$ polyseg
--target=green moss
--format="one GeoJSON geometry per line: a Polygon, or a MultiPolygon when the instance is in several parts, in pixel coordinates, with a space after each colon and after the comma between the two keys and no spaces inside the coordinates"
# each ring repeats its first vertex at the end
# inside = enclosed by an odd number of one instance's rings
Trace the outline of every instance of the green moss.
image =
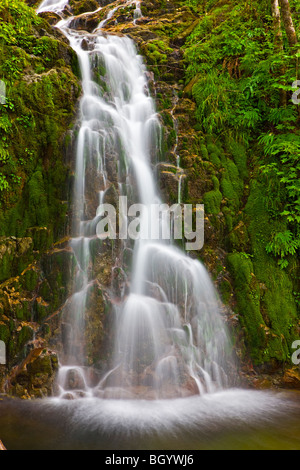
{"type": "Polygon", "coordinates": [[[244,252],[248,253],[250,250],[248,231],[246,226],[241,220],[236,227],[232,230],[230,232],[228,236],[228,240],[230,244],[230,247],[232,251],[237,251],[244,252]]]}
{"type": "Polygon", "coordinates": [[[14,266],[14,274],[19,275],[34,261],[34,254],[32,250],[32,243],[31,239],[24,238],[22,239],[18,239],[18,245],[19,243],[17,255],[14,261],[13,268],[14,266]]]}
{"type": "Polygon", "coordinates": [[[28,236],[32,239],[33,243],[33,250],[41,252],[48,250],[51,246],[53,242],[53,235],[51,231],[45,227],[32,227],[26,231],[26,236],[28,236]]]}
{"type": "Polygon", "coordinates": [[[31,225],[36,226],[48,225],[47,224],[49,220],[49,215],[47,201],[47,195],[45,191],[42,170],[37,170],[32,176],[28,183],[28,190],[29,196],[28,200],[29,204],[28,210],[31,217],[32,217],[32,221],[31,225]]]}
{"type": "Polygon", "coordinates": [[[29,301],[23,300],[20,304],[16,306],[15,311],[15,315],[17,320],[22,321],[30,321],[31,319],[32,314],[31,309],[31,303],[30,299],[29,301]]]}
{"type": "Polygon", "coordinates": [[[216,176],[212,176],[212,181],[214,188],[215,191],[218,191],[220,187],[220,184],[218,178],[216,176]]]}
{"type": "Polygon", "coordinates": [[[8,245],[3,243],[2,246],[2,252],[0,258],[1,261],[0,266],[0,282],[1,282],[11,277],[12,277],[13,267],[13,262],[15,253],[15,249],[13,244],[8,244],[8,245]]]}
{"type": "Polygon", "coordinates": [[[30,376],[37,376],[42,374],[46,374],[51,375],[53,371],[52,366],[53,366],[52,361],[50,356],[45,355],[38,358],[34,361],[29,364],[28,363],[27,369],[30,376]]]}
{"type": "Polygon", "coordinates": [[[33,329],[29,326],[26,325],[22,327],[17,337],[17,345],[18,349],[20,349],[25,346],[27,342],[33,339],[34,333],[33,329]]]}
{"type": "Polygon", "coordinates": [[[298,321],[296,300],[294,296],[294,286],[289,272],[281,269],[271,255],[268,255],[265,248],[267,241],[280,222],[275,220],[270,219],[264,204],[265,197],[264,188],[260,183],[257,182],[252,185],[250,196],[246,208],[246,212],[250,218],[249,231],[253,249],[253,262],[255,273],[258,278],[265,286],[261,300],[261,305],[266,317],[268,324],[276,334],[282,338],[282,349],[284,359],[288,358],[293,340],[297,339],[297,323],[298,321]]]}
{"type": "Polygon", "coordinates": [[[146,43],[148,44],[144,46],[144,52],[147,58],[151,64],[165,64],[167,61],[167,57],[168,59],[167,53],[171,53],[174,51],[170,48],[169,48],[165,42],[161,40],[153,40],[146,43]]]}
{"type": "Polygon", "coordinates": [[[0,340],[2,341],[6,344],[8,344],[9,340],[11,335],[9,326],[3,323],[0,323],[0,340]]]}
{"type": "Polygon", "coordinates": [[[212,153],[211,155],[210,153],[210,161],[214,164],[216,168],[220,168],[221,167],[221,163],[220,159],[217,155],[216,153],[212,153]]]}
{"type": "Polygon", "coordinates": [[[100,7],[96,0],[70,0],[69,4],[73,10],[74,14],[75,15],[79,15],[83,13],[91,11],[91,12],[96,10],[100,7]]]}
{"type": "Polygon", "coordinates": [[[208,138],[207,141],[207,150],[209,155],[210,155],[214,153],[219,157],[221,154],[222,153],[220,149],[213,141],[213,140],[208,138]]]}
{"type": "Polygon", "coordinates": [[[232,160],[228,159],[223,159],[224,170],[221,181],[221,189],[223,196],[227,199],[229,207],[236,212],[240,206],[240,199],[242,195],[243,189],[243,183],[240,178],[238,170],[235,164],[232,160]]]}
{"type": "MultiPolygon", "coordinates": [[[[250,194],[245,210],[249,220],[247,231],[251,245],[251,255],[244,253],[233,253],[228,255],[228,266],[234,280],[235,293],[237,301],[237,308],[244,329],[248,347],[253,361],[258,364],[264,362],[275,361],[286,362],[290,359],[292,342],[297,338],[297,308],[296,301],[293,295],[293,284],[288,272],[281,270],[274,259],[268,255],[265,249],[266,241],[279,222],[270,219],[264,204],[265,197],[264,188],[259,182],[252,182],[250,194]]],[[[237,231],[237,245],[241,245],[242,241],[237,231]]]]}
{"type": "Polygon", "coordinates": [[[225,279],[220,283],[219,287],[219,291],[221,295],[222,301],[226,304],[228,304],[232,294],[233,289],[229,281],[225,279]]]}
{"type": "Polygon", "coordinates": [[[203,199],[204,204],[206,213],[215,215],[219,214],[221,209],[220,208],[222,200],[222,194],[219,189],[219,182],[217,178],[212,176],[212,180],[214,185],[214,189],[204,194],[203,199]]]}
{"type": "Polygon", "coordinates": [[[241,319],[241,323],[245,330],[245,335],[251,354],[253,360],[258,363],[263,360],[262,353],[266,346],[266,335],[264,329],[265,324],[260,310],[259,293],[259,288],[253,272],[253,266],[251,260],[249,259],[241,253],[233,253],[228,255],[227,259],[228,267],[234,279],[235,292],[238,305],[238,313],[241,319]]]}
{"type": "Polygon", "coordinates": [[[47,280],[43,280],[40,286],[39,287],[39,296],[40,296],[47,302],[51,302],[51,301],[53,297],[51,289],[47,280]]]}
{"type": "Polygon", "coordinates": [[[242,144],[231,139],[227,139],[227,148],[228,152],[232,155],[237,168],[238,168],[240,178],[244,180],[248,177],[247,158],[247,151],[245,145],[242,144]]]}
{"type": "Polygon", "coordinates": [[[47,22],[40,18],[21,0],[17,2],[5,0],[0,9],[0,78],[6,82],[7,104],[0,107],[0,148],[8,157],[1,169],[2,179],[5,178],[5,187],[0,188],[0,235],[24,236],[26,229],[34,225],[48,225],[50,229],[63,223],[66,208],[59,202],[64,199],[62,192],[68,175],[68,171],[63,161],[62,147],[63,139],[70,122],[74,115],[74,107],[79,91],[78,80],[74,74],[78,71],[78,62],[75,53],[63,40],[59,40],[47,22]]]}
{"type": "Polygon", "coordinates": [[[207,147],[202,143],[200,146],[200,150],[201,154],[203,160],[208,160],[209,158],[207,147]]]}
{"type": "Polygon", "coordinates": [[[225,220],[228,233],[229,232],[231,232],[233,228],[233,217],[231,211],[228,207],[224,207],[223,209],[223,213],[225,217],[225,220]]]}
{"type": "Polygon", "coordinates": [[[39,274],[34,268],[32,269],[28,269],[21,278],[21,282],[23,289],[33,292],[36,288],[39,278],[39,274]]]}
{"type": "Polygon", "coordinates": [[[49,304],[42,299],[40,298],[38,298],[35,303],[34,307],[35,313],[35,317],[36,321],[41,322],[50,314],[50,308],[49,304]]]}

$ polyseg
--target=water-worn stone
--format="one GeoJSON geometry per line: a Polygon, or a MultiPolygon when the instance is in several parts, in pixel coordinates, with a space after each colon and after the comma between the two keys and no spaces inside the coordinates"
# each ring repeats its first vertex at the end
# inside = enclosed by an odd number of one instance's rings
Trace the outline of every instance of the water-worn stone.
{"type": "Polygon", "coordinates": [[[283,383],[285,387],[293,389],[300,389],[300,371],[299,367],[297,368],[289,369],[285,371],[283,378],[283,383]]]}

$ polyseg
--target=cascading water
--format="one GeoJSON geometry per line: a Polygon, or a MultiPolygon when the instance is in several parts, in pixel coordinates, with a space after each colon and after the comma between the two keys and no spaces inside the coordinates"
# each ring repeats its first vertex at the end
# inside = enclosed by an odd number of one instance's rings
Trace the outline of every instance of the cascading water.
{"type": "MultiPolygon", "coordinates": [[[[139,203],[148,208],[161,203],[155,181],[153,166],[159,161],[160,125],[153,101],[149,94],[145,68],[132,40],[127,37],[103,34],[101,28],[114,13],[116,6],[92,34],[69,28],[73,18],[64,19],[56,26],[66,35],[79,58],[83,91],[81,100],[76,153],[76,179],[74,191],[74,212],[73,237],[70,243],[77,263],[77,271],[74,281],[74,293],[67,303],[66,312],[72,319],[72,330],[60,374],[60,387],[63,396],[69,376],[76,375],[78,388],[85,393],[107,398],[172,398],[215,391],[228,385],[226,366],[230,350],[228,337],[221,317],[214,287],[203,265],[185,254],[172,243],[161,238],[142,237],[134,242],[122,240],[121,253],[132,250],[131,272],[124,276],[129,288],[123,288],[120,301],[114,306],[116,319],[113,362],[98,384],[91,389],[87,385],[84,374],[85,359],[84,344],[84,314],[91,286],[95,280],[91,268],[91,244],[96,240],[101,208],[113,186],[119,195],[128,198],[129,203],[139,203]],[[117,171],[111,171],[117,161],[117,171]]],[[[149,219],[147,212],[140,215],[140,234],[162,223],[156,214],[149,219]]],[[[60,14],[68,2],[63,1],[45,0],[37,12],[52,11],[60,14]]],[[[140,2],[127,1],[137,7],[135,17],[140,16],[140,2]]],[[[118,262],[125,273],[122,259],[118,262]]]]}
{"type": "Polygon", "coordinates": [[[58,13],[61,13],[65,7],[69,2],[69,0],[44,0],[39,7],[37,11],[39,13],[50,11],[58,13]]]}

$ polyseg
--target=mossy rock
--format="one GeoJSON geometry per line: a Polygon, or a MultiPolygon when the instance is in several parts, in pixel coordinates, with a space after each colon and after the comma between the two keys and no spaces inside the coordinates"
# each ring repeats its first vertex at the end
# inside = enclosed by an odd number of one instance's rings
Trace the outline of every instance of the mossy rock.
{"type": "MultiPolygon", "coordinates": [[[[49,355],[42,355],[32,362],[28,364],[27,369],[28,372],[30,376],[35,376],[39,374],[48,375],[48,376],[52,375],[53,371],[53,361],[51,356],[49,355]]],[[[57,366],[57,361],[56,364],[57,366]]]]}
{"type": "Polygon", "coordinates": [[[24,238],[14,238],[16,237],[5,238],[3,237],[0,241],[0,258],[1,262],[0,267],[0,283],[7,279],[20,275],[25,268],[34,260],[32,240],[28,237],[24,238]]]}
{"type": "Polygon", "coordinates": [[[35,320],[40,323],[46,318],[48,317],[51,312],[51,310],[49,304],[46,302],[40,297],[38,297],[35,301],[34,306],[35,320]]]}
{"type": "Polygon", "coordinates": [[[219,285],[219,290],[222,300],[225,304],[228,304],[233,294],[233,288],[229,280],[227,279],[223,279],[219,285]]]}
{"type": "Polygon", "coordinates": [[[250,250],[250,242],[247,228],[244,222],[240,221],[236,227],[231,231],[230,232],[228,236],[228,239],[230,246],[231,251],[235,251],[234,250],[248,253],[250,250]]]}
{"type": "Polygon", "coordinates": [[[17,335],[17,341],[16,345],[19,351],[20,350],[29,342],[29,341],[33,339],[34,335],[34,331],[32,327],[28,325],[26,325],[22,327],[20,331],[17,335]]]}
{"type": "Polygon", "coordinates": [[[49,250],[53,242],[53,234],[49,228],[45,227],[30,227],[26,232],[26,236],[30,237],[32,239],[33,243],[33,250],[36,251],[41,252],[41,253],[46,251],[49,250]]]}
{"type": "Polygon", "coordinates": [[[13,267],[16,251],[16,244],[12,241],[4,239],[3,238],[1,242],[0,240],[0,258],[1,262],[0,267],[0,282],[1,282],[13,276],[13,267]]]}
{"type": "Polygon", "coordinates": [[[88,12],[92,12],[98,9],[99,8],[99,4],[100,3],[95,0],[70,0],[69,4],[75,16],[88,12]]]}
{"type": "Polygon", "coordinates": [[[27,291],[34,292],[37,286],[39,280],[40,274],[38,270],[34,267],[27,269],[26,270],[20,278],[20,282],[23,289],[27,291]]]}
{"type": "Polygon", "coordinates": [[[203,199],[204,206],[205,208],[205,212],[208,214],[217,215],[219,214],[221,210],[222,194],[218,189],[214,189],[214,190],[208,192],[204,194],[203,199]]]}
{"type": "Polygon", "coordinates": [[[249,218],[249,223],[247,229],[252,254],[240,253],[233,253],[228,256],[228,266],[234,280],[235,294],[237,302],[237,309],[241,318],[241,322],[244,327],[250,353],[253,360],[256,364],[272,361],[283,363],[290,360],[292,343],[298,337],[298,326],[297,307],[293,293],[293,283],[287,272],[281,269],[276,262],[266,251],[266,244],[273,230],[278,222],[270,219],[264,203],[264,187],[259,182],[253,182],[245,211],[249,218]]]}
{"type": "Polygon", "coordinates": [[[249,175],[248,167],[247,165],[248,159],[246,146],[242,144],[231,139],[228,139],[226,143],[227,150],[233,157],[235,163],[238,169],[240,178],[244,181],[249,175]]]}
{"type": "Polygon", "coordinates": [[[232,160],[223,158],[224,172],[223,172],[220,185],[223,196],[227,199],[228,206],[235,212],[240,208],[241,199],[243,192],[244,187],[243,182],[240,178],[238,168],[232,160]]]}
{"type": "Polygon", "coordinates": [[[32,300],[30,299],[22,299],[22,300],[15,308],[15,315],[17,320],[22,321],[31,321],[32,317],[32,300]]]}
{"type": "Polygon", "coordinates": [[[24,361],[24,366],[22,370],[17,370],[16,376],[10,381],[9,394],[23,399],[42,398],[53,395],[54,383],[58,369],[58,360],[57,355],[53,352],[46,349],[42,352],[39,350],[32,350],[24,361]]]}
{"type": "Polygon", "coordinates": [[[269,325],[282,340],[282,349],[284,350],[286,359],[288,359],[291,353],[291,346],[293,341],[298,338],[298,316],[296,300],[294,294],[295,290],[290,273],[286,270],[281,269],[274,258],[266,252],[266,245],[272,234],[277,228],[278,221],[270,219],[264,201],[265,201],[264,188],[261,183],[257,182],[251,186],[250,195],[245,210],[250,219],[248,231],[252,246],[253,256],[252,260],[255,273],[260,282],[266,286],[262,294],[261,304],[269,325]]]}
{"type": "Polygon", "coordinates": [[[265,348],[267,343],[266,338],[266,334],[264,328],[265,324],[260,309],[260,299],[258,283],[253,272],[253,265],[250,259],[244,253],[233,253],[228,255],[227,260],[229,270],[234,280],[235,293],[238,304],[238,311],[243,328],[244,326],[246,339],[250,350],[253,361],[258,363],[263,360],[262,352],[265,348]]]}
{"type": "Polygon", "coordinates": [[[9,157],[2,170],[8,185],[6,190],[0,192],[0,235],[11,235],[24,237],[28,228],[34,226],[46,226],[54,231],[65,221],[66,209],[61,202],[64,198],[63,189],[66,185],[68,170],[63,159],[63,142],[65,133],[74,116],[75,105],[80,91],[77,75],[78,71],[77,55],[68,44],[65,37],[36,14],[20,0],[17,8],[8,2],[4,13],[0,14],[1,28],[6,31],[8,16],[11,34],[0,44],[0,74],[6,77],[6,91],[10,106],[6,108],[1,108],[1,122],[7,123],[0,137],[0,148],[4,145],[9,157]],[[9,64],[13,64],[6,73],[5,68],[9,64]],[[18,47],[15,46],[17,36],[19,38],[18,47]],[[21,38],[26,36],[26,41],[21,38]]]}
{"type": "Polygon", "coordinates": [[[0,340],[4,342],[6,344],[8,344],[10,336],[11,336],[10,327],[6,323],[2,322],[0,322],[0,340]]]}

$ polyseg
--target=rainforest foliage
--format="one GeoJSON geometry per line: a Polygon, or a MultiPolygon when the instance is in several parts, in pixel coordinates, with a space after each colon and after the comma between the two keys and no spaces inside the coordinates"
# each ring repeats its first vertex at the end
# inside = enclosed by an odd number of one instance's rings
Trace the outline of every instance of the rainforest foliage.
{"type": "MultiPolygon", "coordinates": [[[[274,21],[272,17],[271,2],[266,0],[258,2],[249,1],[245,2],[234,1],[228,2],[190,2],[195,7],[202,3],[202,18],[185,45],[185,57],[187,65],[187,78],[194,81],[192,92],[197,104],[196,114],[200,128],[205,133],[213,136],[217,140],[232,140],[242,147],[252,150],[252,165],[255,169],[254,177],[263,183],[265,190],[264,199],[270,216],[278,221],[278,229],[274,229],[265,249],[274,255],[282,268],[287,267],[289,255],[295,255],[300,246],[299,228],[300,216],[300,182],[299,178],[300,164],[299,108],[292,101],[292,85],[299,77],[299,54],[296,48],[291,48],[283,28],[282,32],[282,44],[279,48],[274,38],[274,21]]],[[[241,150],[237,150],[236,162],[242,177],[246,176],[247,171],[241,150]]],[[[295,20],[299,20],[300,6],[298,1],[291,1],[291,5],[295,20]]]]}
{"type": "MultiPolygon", "coordinates": [[[[52,312],[58,309],[65,300],[67,281],[69,253],[50,251],[48,258],[41,258],[65,232],[67,224],[69,167],[66,152],[66,139],[69,127],[74,121],[77,101],[80,91],[77,57],[63,37],[22,0],[1,0],[0,5],[0,145],[0,339],[6,343],[6,368],[0,365],[0,389],[12,367],[20,363],[30,354],[41,366],[35,373],[40,377],[46,372],[43,361],[48,361],[52,372],[52,356],[47,353],[46,337],[49,332],[49,325],[43,324],[43,320],[52,312]],[[34,341],[38,334],[36,325],[41,325],[41,335],[46,348],[36,354],[34,341]]],[[[50,391],[41,379],[41,387],[34,392],[35,396],[47,395],[50,391]]],[[[16,384],[11,394],[28,397],[20,385],[16,384]]],[[[23,373],[23,380],[30,382],[30,373],[26,379],[23,373]]]]}
{"type": "Polygon", "coordinates": [[[77,58],[69,46],[47,22],[36,15],[35,11],[20,0],[3,0],[0,5],[0,79],[4,82],[6,90],[6,100],[0,109],[0,235],[24,235],[27,228],[34,226],[48,226],[64,223],[67,207],[61,203],[62,195],[61,190],[66,180],[66,171],[62,163],[61,143],[67,127],[73,117],[75,103],[79,88],[78,78],[73,74],[77,72],[77,58]]]}
{"type": "Polygon", "coordinates": [[[227,224],[229,229],[228,264],[234,278],[238,305],[255,360],[273,357],[284,359],[289,356],[289,346],[279,337],[283,334],[289,343],[296,332],[293,326],[297,317],[295,302],[299,307],[299,267],[297,261],[300,245],[300,155],[299,106],[291,100],[295,89],[291,86],[299,77],[299,51],[297,45],[299,34],[300,5],[298,1],[280,2],[267,0],[257,1],[213,1],[189,1],[190,6],[199,14],[199,21],[183,46],[186,69],[186,84],[196,103],[197,128],[202,136],[202,157],[212,163],[219,181],[205,197],[206,207],[213,214],[219,214],[223,198],[228,202],[221,210],[226,211],[227,224]],[[230,230],[239,226],[246,227],[249,243],[245,239],[245,230],[230,230]],[[264,348],[266,333],[269,338],[268,346],[264,348]],[[261,325],[262,329],[254,331],[255,325],[261,325]],[[286,23],[287,14],[290,20],[289,29],[286,23]]]}

